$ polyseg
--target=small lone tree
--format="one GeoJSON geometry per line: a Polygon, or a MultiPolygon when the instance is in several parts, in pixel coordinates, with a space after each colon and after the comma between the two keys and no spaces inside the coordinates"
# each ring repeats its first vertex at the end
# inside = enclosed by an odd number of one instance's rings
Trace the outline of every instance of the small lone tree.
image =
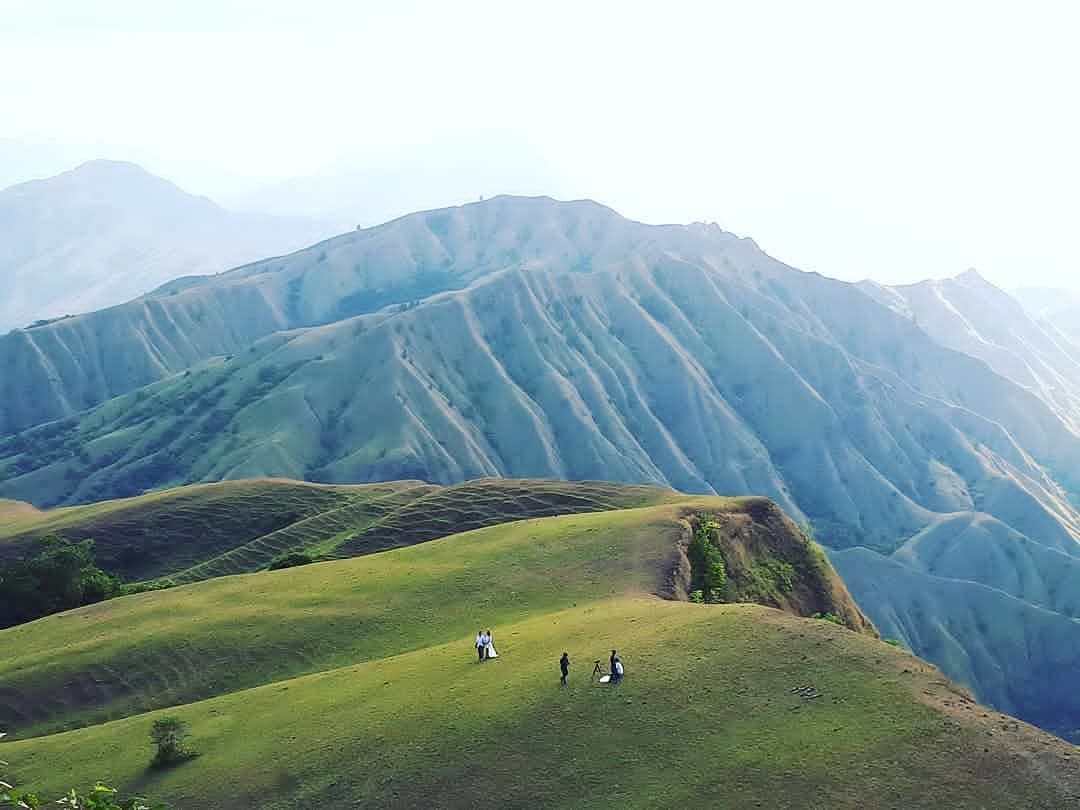
{"type": "Polygon", "coordinates": [[[186,722],[175,716],[168,716],[154,721],[150,734],[152,740],[156,746],[156,752],[151,764],[156,767],[172,765],[194,757],[198,754],[186,747],[185,741],[190,735],[189,727],[186,722]]]}

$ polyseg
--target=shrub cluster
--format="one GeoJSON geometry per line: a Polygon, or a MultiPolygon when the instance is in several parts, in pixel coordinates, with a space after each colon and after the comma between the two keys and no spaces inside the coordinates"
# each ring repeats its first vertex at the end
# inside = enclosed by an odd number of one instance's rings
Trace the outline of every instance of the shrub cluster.
{"type": "Polygon", "coordinates": [[[177,764],[197,756],[199,753],[187,747],[186,741],[190,734],[188,723],[175,716],[169,716],[155,719],[149,735],[156,748],[156,753],[151,763],[151,767],[165,767],[177,764]]]}
{"type": "Polygon", "coordinates": [[[719,525],[714,519],[706,517],[698,521],[686,553],[691,566],[691,601],[712,603],[725,601],[727,581],[726,570],[722,556],[717,546],[719,538],[719,525]]]}
{"type": "Polygon", "coordinates": [[[123,585],[119,579],[94,565],[93,540],[74,543],[59,535],[51,534],[39,539],[37,552],[32,555],[0,565],[0,627],[6,627],[25,622],[53,613],[101,601],[123,593],[123,585]]]}
{"type": "Polygon", "coordinates": [[[268,566],[269,570],[277,570],[310,564],[314,562],[314,558],[306,553],[293,551],[278,556],[273,559],[268,566]]]}

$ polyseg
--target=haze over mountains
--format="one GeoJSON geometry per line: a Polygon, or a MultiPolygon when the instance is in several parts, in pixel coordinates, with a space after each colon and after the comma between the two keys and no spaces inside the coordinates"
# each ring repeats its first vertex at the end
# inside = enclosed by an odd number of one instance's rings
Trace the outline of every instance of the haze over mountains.
{"type": "Polygon", "coordinates": [[[17,184],[0,193],[0,333],[42,319],[90,311],[127,301],[179,276],[220,272],[243,262],[297,249],[332,233],[334,229],[316,220],[227,211],[206,198],[194,196],[130,163],[94,160],[51,178],[17,184]]]}
{"type": "Polygon", "coordinates": [[[0,495],[44,506],[120,496],[170,484],[267,475],[345,482],[420,478],[445,484],[485,475],[652,482],[691,492],[768,495],[795,517],[812,523],[861,606],[880,628],[976,688],[980,698],[1065,735],[1080,729],[1080,697],[1068,686],[1080,663],[1080,554],[1078,386],[1076,345],[1029,317],[1017,304],[976,275],[900,289],[848,284],[795,270],[715,225],[646,226],[589,201],[502,197],[456,208],[420,213],[213,277],[183,279],[126,305],[0,336],[0,495]]]}
{"type": "Polygon", "coordinates": [[[1074,343],[1080,343],[1080,295],[1070,290],[1051,288],[1025,288],[1014,291],[1014,295],[1034,317],[1049,324],[1072,339],[1074,343]]]}
{"type": "Polygon", "coordinates": [[[488,134],[404,149],[390,155],[340,160],[314,174],[281,180],[225,199],[232,207],[282,216],[300,216],[338,224],[343,232],[361,225],[372,226],[415,211],[443,207],[472,201],[499,194],[567,196],[569,182],[524,142],[488,134]]]}

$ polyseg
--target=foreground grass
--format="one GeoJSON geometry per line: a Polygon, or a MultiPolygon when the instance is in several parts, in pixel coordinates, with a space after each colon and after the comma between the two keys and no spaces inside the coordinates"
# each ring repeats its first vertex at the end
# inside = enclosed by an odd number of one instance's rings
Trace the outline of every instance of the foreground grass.
{"type": "Polygon", "coordinates": [[[50,793],[98,778],[174,801],[182,808],[420,806],[590,807],[611,804],[643,808],[689,804],[731,807],[1057,807],[1063,796],[1019,770],[1004,774],[1005,755],[984,744],[984,732],[958,724],[912,696],[938,677],[904,653],[828,623],[799,619],[757,606],[697,606],[642,597],[615,597],[495,627],[502,658],[477,666],[468,635],[425,649],[211,699],[172,711],[190,723],[201,757],[169,771],[148,771],[147,733],[155,713],[2,747],[18,781],[50,793]],[[617,645],[629,669],[626,681],[616,689],[590,683],[591,666],[617,645]],[[556,661],[564,648],[575,661],[569,688],[559,688],[556,661]],[[808,702],[790,693],[792,686],[814,685],[823,697],[808,702]]]}
{"type": "MultiPolygon", "coordinates": [[[[728,545],[750,537],[737,553],[767,556],[795,537],[782,525],[768,522],[763,500],[666,496],[656,505],[518,521],[367,556],[279,571],[229,577],[114,600],[0,631],[0,727],[18,731],[0,750],[14,782],[48,796],[100,780],[188,808],[475,807],[711,806],[734,807],[1063,807],[1080,795],[1080,775],[1060,742],[975,706],[924,663],[865,634],[754,605],[697,605],[658,599],[679,563],[686,514],[716,514],[728,545]],[[200,757],[168,770],[150,770],[149,728],[164,713],[189,722],[200,757]],[[591,682],[592,662],[618,647],[629,674],[616,689],[591,682]],[[501,658],[478,666],[471,639],[478,626],[494,627],[501,658]],[[570,686],[559,687],[557,660],[564,649],[574,661],[570,686]],[[820,695],[806,700],[791,689],[811,685],[820,695]]],[[[471,512],[453,499],[431,521],[486,519],[491,508],[471,512]]],[[[831,571],[810,566],[793,575],[831,583],[831,571]]]]}

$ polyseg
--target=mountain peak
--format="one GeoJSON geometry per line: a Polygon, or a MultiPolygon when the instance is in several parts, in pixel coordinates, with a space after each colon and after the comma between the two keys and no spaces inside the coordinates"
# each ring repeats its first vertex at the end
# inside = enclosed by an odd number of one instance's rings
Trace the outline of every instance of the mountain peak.
{"type": "Polygon", "coordinates": [[[103,199],[122,199],[134,196],[144,199],[148,194],[160,199],[178,199],[199,200],[201,204],[213,203],[205,198],[189,194],[170,181],[151,173],[136,163],[115,160],[95,159],[81,164],[57,175],[25,182],[6,189],[2,193],[24,200],[37,197],[53,199],[57,193],[85,195],[103,199]]]}
{"type": "Polygon", "coordinates": [[[965,283],[972,284],[979,284],[987,286],[995,286],[989,281],[975,268],[969,268],[956,276],[954,280],[965,283]]]}
{"type": "Polygon", "coordinates": [[[100,158],[87,161],[72,169],[67,173],[125,173],[153,177],[151,173],[138,164],[130,161],[107,159],[100,158]]]}
{"type": "Polygon", "coordinates": [[[53,177],[28,181],[0,192],[0,333],[36,321],[102,308],[143,294],[179,276],[220,271],[259,258],[294,250],[329,235],[328,229],[319,224],[228,212],[207,198],[193,195],[132,162],[94,159],[53,177]]]}
{"type": "Polygon", "coordinates": [[[906,291],[924,289],[937,289],[957,285],[972,288],[981,288],[985,291],[1003,292],[1000,288],[986,278],[976,268],[970,268],[954,276],[939,278],[928,278],[922,281],[900,284],[881,284],[868,279],[859,283],[865,289],[874,286],[904,294],[906,291]]]}
{"type": "Polygon", "coordinates": [[[179,194],[187,194],[171,181],[154,174],[134,162],[104,159],[95,159],[83,163],[53,179],[60,182],[66,181],[89,185],[110,184],[112,188],[143,189],[153,189],[179,194]]]}

